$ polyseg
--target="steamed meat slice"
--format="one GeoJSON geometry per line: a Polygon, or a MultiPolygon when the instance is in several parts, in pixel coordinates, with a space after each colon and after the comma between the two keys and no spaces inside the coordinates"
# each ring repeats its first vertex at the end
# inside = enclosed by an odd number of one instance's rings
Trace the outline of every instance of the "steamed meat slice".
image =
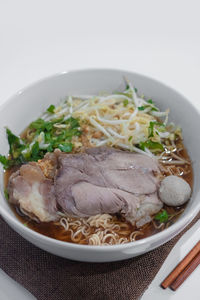
{"type": "Polygon", "coordinates": [[[156,193],[148,195],[136,195],[129,193],[123,191],[118,189],[101,187],[93,185],[87,182],[81,182],[72,186],[72,193],[74,204],[70,203],[69,209],[71,209],[70,213],[76,215],[83,217],[92,215],[108,213],[109,214],[122,213],[133,225],[136,222],[137,227],[140,227],[146,223],[151,221],[151,215],[159,211],[162,207],[162,202],[158,198],[156,193]]]}
{"type": "Polygon", "coordinates": [[[101,162],[105,165],[105,163],[108,159],[109,157],[109,165],[111,168],[122,169],[142,168],[147,170],[148,171],[152,171],[159,172],[157,161],[148,156],[131,152],[126,151],[118,150],[114,148],[104,147],[94,147],[96,148],[92,148],[86,149],[86,153],[91,156],[95,158],[95,160],[101,162]]]}
{"type": "Polygon", "coordinates": [[[9,201],[12,203],[17,204],[24,213],[28,215],[32,218],[44,222],[53,221],[57,219],[56,208],[56,202],[54,192],[54,188],[53,181],[45,177],[41,169],[37,163],[33,162],[22,166],[17,172],[13,173],[9,180],[8,190],[9,194],[9,201]]]}
{"type": "Polygon", "coordinates": [[[96,214],[111,213],[120,213],[124,215],[133,223],[143,220],[147,217],[159,211],[162,206],[161,202],[157,196],[157,190],[160,184],[159,175],[159,169],[156,160],[143,155],[118,150],[111,148],[100,148],[87,149],[86,153],[76,154],[58,154],[58,170],[55,179],[55,191],[57,201],[62,209],[69,215],[82,216],[91,216],[96,214]]]}
{"type": "Polygon", "coordinates": [[[101,147],[99,148],[92,148],[87,150],[87,153],[99,162],[95,164],[100,168],[107,183],[107,184],[125,191],[136,194],[147,194],[152,193],[156,191],[159,184],[159,179],[154,176],[154,172],[159,173],[157,162],[153,159],[147,156],[139,154],[118,150],[111,148],[101,147]]]}
{"type": "Polygon", "coordinates": [[[89,217],[94,215],[107,213],[112,214],[121,214],[134,224],[136,223],[138,227],[151,220],[151,215],[159,211],[162,206],[161,202],[157,196],[157,191],[160,184],[159,175],[159,169],[156,160],[146,156],[106,147],[87,149],[85,153],[73,154],[67,154],[56,150],[52,153],[46,154],[44,158],[36,163],[31,163],[24,165],[10,177],[8,189],[10,202],[14,203],[20,206],[21,210],[32,218],[45,222],[56,220],[58,215],[57,212],[58,209],[69,215],[80,217],[89,217]]]}
{"type": "Polygon", "coordinates": [[[136,217],[137,210],[140,205],[140,199],[134,195],[117,189],[108,188],[97,186],[87,182],[80,182],[72,186],[72,196],[74,201],[74,205],[71,205],[71,213],[77,215],[84,217],[85,216],[95,215],[100,214],[107,213],[109,214],[122,213],[126,215],[130,215],[136,217]]]}
{"type": "Polygon", "coordinates": [[[148,194],[156,192],[159,185],[159,179],[154,174],[154,172],[159,173],[157,162],[151,158],[143,155],[117,150],[110,148],[93,148],[85,153],[77,154],[69,154],[67,155],[63,153],[58,154],[58,163],[59,167],[55,181],[55,186],[57,201],[65,210],[66,203],[72,198],[71,187],[78,182],[83,181],[89,182],[97,186],[107,187],[119,189],[134,194],[148,194]]]}

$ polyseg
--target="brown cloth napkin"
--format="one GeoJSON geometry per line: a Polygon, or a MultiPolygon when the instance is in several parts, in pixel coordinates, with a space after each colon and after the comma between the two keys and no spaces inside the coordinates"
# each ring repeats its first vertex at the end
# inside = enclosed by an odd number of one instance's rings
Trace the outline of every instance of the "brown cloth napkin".
{"type": "MultiPolygon", "coordinates": [[[[83,299],[108,300],[106,299],[132,300],[139,299],[153,279],[160,268],[162,264],[174,245],[181,236],[183,232],[173,239],[164,245],[146,254],[125,261],[109,263],[84,263],[72,261],[55,256],[41,250],[25,240],[15,232],[0,218],[0,267],[11,277],[27,289],[39,300],[79,300],[83,299]]],[[[184,232],[200,218],[200,213],[195,219],[184,231],[184,232]]]]}

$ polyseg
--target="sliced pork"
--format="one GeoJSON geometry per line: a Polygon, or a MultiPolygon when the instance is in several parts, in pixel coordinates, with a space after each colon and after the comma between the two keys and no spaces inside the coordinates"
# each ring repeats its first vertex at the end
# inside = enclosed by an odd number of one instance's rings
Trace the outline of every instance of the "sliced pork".
{"type": "Polygon", "coordinates": [[[106,148],[92,148],[87,150],[86,153],[76,154],[67,154],[60,153],[58,156],[58,170],[55,179],[55,191],[57,202],[67,214],[79,216],[89,216],[97,214],[110,213],[120,213],[126,216],[133,224],[147,216],[158,212],[162,207],[162,203],[157,196],[157,190],[160,183],[159,176],[159,168],[156,160],[144,155],[127,152],[105,147],[106,148]]]}
{"type": "Polygon", "coordinates": [[[60,210],[68,215],[80,217],[87,217],[99,214],[107,213],[112,214],[118,213],[123,215],[134,224],[138,224],[138,227],[151,219],[150,216],[160,210],[162,206],[162,202],[158,199],[157,192],[160,183],[159,176],[159,168],[156,160],[147,156],[106,147],[87,149],[86,152],[77,154],[69,154],[63,153],[57,150],[53,153],[45,155],[45,158],[37,163],[30,163],[21,167],[20,170],[13,174],[10,178],[8,188],[11,202],[19,205],[21,209],[31,216],[34,216],[41,221],[47,222],[57,219],[57,211],[60,210]]]}
{"type": "Polygon", "coordinates": [[[106,213],[113,214],[121,212],[121,213],[135,217],[136,217],[137,211],[140,205],[140,201],[139,197],[123,191],[119,189],[109,188],[97,186],[87,182],[80,182],[72,186],[72,194],[74,201],[75,205],[71,206],[72,214],[83,216],[89,216],[93,215],[106,213]],[[87,202],[87,206],[85,205],[87,202]]]}
{"type": "Polygon", "coordinates": [[[53,181],[45,177],[41,169],[37,163],[31,162],[30,164],[24,165],[16,172],[12,174],[9,180],[8,188],[9,196],[9,200],[11,203],[19,205],[20,209],[27,215],[34,219],[44,222],[55,221],[58,217],[57,213],[56,201],[54,193],[54,186],[53,181]]]}

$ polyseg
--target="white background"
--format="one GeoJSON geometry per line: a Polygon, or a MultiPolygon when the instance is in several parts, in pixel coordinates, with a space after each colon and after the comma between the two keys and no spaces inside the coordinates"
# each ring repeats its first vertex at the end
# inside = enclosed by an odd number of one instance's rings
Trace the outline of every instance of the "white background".
{"type": "Polygon", "coordinates": [[[71,1],[63,0],[20,0],[16,1],[10,0],[0,0],[0,101],[4,101],[17,90],[40,78],[56,72],[65,71],[73,69],[97,67],[111,67],[131,70],[157,78],[174,87],[198,104],[199,100],[198,88],[200,75],[200,5],[198,0],[150,0],[103,0],[99,1],[91,0],[75,0],[71,1]]]}
{"type": "Polygon", "coordinates": [[[10,0],[0,0],[0,103],[2,103],[15,92],[30,83],[45,76],[59,72],[82,68],[104,67],[125,69],[149,75],[164,82],[178,90],[188,98],[200,109],[199,83],[200,79],[200,2],[196,0],[136,0],[78,0],[69,1],[55,0],[20,0],[16,1],[10,0]]]}

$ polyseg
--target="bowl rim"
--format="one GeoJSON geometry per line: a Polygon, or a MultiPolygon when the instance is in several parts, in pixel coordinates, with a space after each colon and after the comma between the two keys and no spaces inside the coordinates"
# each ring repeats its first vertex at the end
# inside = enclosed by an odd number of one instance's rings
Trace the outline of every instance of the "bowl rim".
{"type": "MultiPolygon", "coordinates": [[[[138,240],[130,242],[124,244],[114,245],[85,245],[73,243],[62,241],[46,236],[35,231],[25,226],[18,220],[16,216],[10,214],[4,207],[0,206],[0,215],[2,216],[6,223],[13,224],[11,225],[19,228],[20,234],[23,238],[23,233],[26,232],[28,236],[35,238],[37,240],[43,241],[50,244],[52,243],[56,246],[64,247],[69,248],[77,248],[77,249],[94,251],[98,249],[103,252],[126,249],[135,246],[135,247],[144,245],[149,243],[153,243],[160,240],[160,238],[168,240],[170,236],[172,238],[180,232],[193,220],[200,210],[200,201],[196,206],[191,212],[186,214],[182,219],[178,219],[173,225],[162,231],[151,236],[138,240]]],[[[144,78],[171,90],[174,93],[178,95],[185,101],[189,103],[199,115],[199,112],[195,106],[183,95],[178,91],[164,83],[154,78],[137,72],[133,72],[129,70],[116,69],[110,68],[84,68],[82,69],[77,69],[66,71],[58,72],[54,74],[44,77],[31,83],[18,91],[7,99],[0,107],[0,113],[10,104],[14,101],[16,97],[41,83],[46,82],[52,79],[58,78],[62,76],[69,75],[74,73],[87,72],[115,72],[124,73],[132,75],[136,75],[137,77],[144,78]]],[[[7,201],[1,193],[0,196],[3,200],[3,201],[7,201]]]]}

